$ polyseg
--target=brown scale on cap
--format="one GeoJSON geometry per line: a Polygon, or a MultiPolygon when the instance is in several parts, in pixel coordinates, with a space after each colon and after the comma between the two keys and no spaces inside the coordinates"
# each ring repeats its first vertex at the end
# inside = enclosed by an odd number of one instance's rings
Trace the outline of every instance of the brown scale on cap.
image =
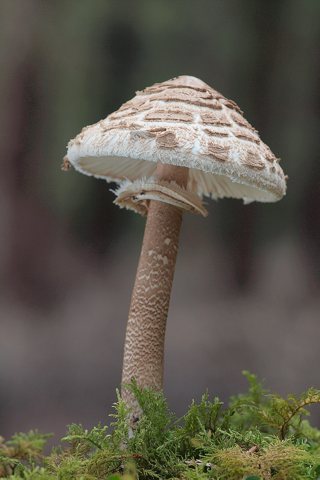
{"type": "Polygon", "coordinates": [[[152,109],[152,105],[149,101],[143,100],[145,101],[139,101],[138,99],[134,98],[130,102],[129,101],[127,106],[123,108],[123,107],[119,108],[119,110],[109,115],[107,118],[113,120],[113,119],[123,117],[127,115],[129,116],[132,115],[139,114],[143,111],[147,111],[152,109]]]}
{"type": "Polygon", "coordinates": [[[188,85],[175,84],[167,82],[163,82],[163,83],[153,85],[153,86],[145,88],[145,89],[140,92],[137,92],[137,94],[145,94],[161,92],[166,91],[164,90],[175,89],[180,88],[185,90],[189,90],[189,89],[196,92],[201,92],[205,93],[209,91],[209,89],[207,88],[192,86],[188,85]]]}
{"type": "Polygon", "coordinates": [[[204,131],[207,135],[214,137],[226,138],[230,135],[228,133],[217,130],[213,130],[208,128],[205,128],[204,131]]]}
{"type": "Polygon", "coordinates": [[[243,112],[237,104],[233,101],[229,99],[225,99],[225,97],[222,101],[223,105],[240,113],[241,114],[243,114],[243,112]]]}
{"type": "Polygon", "coordinates": [[[131,109],[127,109],[124,111],[115,112],[114,114],[109,115],[109,119],[111,120],[115,120],[132,116],[137,115],[138,112],[139,114],[139,110],[130,108],[131,109]]]}
{"type": "Polygon", "coordinates": [[[115,112],[114,111],[111,115],[116,114],[114,113],[125,111],[129,109],[134,108],[138,110],[140,110],[144,105],[148,103],[149,102],[145,99],[144,99],[143,99],[135,97],[121,105],[119,109],[115,112]]]}
{"type": "Polygon", "coordinates": [[[182,102],[188,105],[192,105],[197,106],[204,107],[215,110],[221,110],[222,106],[220,102],[212,98],[206,98],[199,95],[194,95],[190,92],[186,92],[179,89],[176,89],[174,92],[165,90],[156,94],[151,93],[148,97],[150,102],[158,101],[167,102],[182,102]]]}
{"type": "Polygon", "coordinates": [[[236,137],[240,139],[258,144],[260,143],[260,141],[259,137],[255,135],[250,132],[242,130],[235,130],[237,131],[233,131],[233,133],[236,137]]]}
{"type": "Polygon", "coordinates": [[[168,129],[167,128],[163,129],[138,130],[130,131],[131,138],[136,139],[138,138],[143,139],[154,138],[156,139],[156,143],[159,148],[172,149],[176,148],[178,146],[178,142],[176,134],[168,129]]]}
{"type": "Polygon", "coordinates": [[[254,128],[243,116],[236,112],[232,112],[231,115],[232,120],[239,126],[242,127],[247,128],[252,131],[255,132],[257,132],[254,128]]]}
{"type": "Polygon", "coordinates": [[[192,97],[194,99],[209,100],[214,99],[218,99],[221,97],[213,91],[209,91],[208,89],[196,89],[185,86],[180,86],[174,85],[176,86],[165,86],[161,88],[150,90],[147,89],[141,92],[137,92],[138,95],[145,95],[150,97],[154,99],[156,96],[159,97],[163,95],[172,96],[182,94],[188,97],[192,97]]]}
{"type": "Polygon", "coordinates": [[[118,123],[112,123],[101,125],[101,128],[103,132],[107,132],[111,130],[135,130],[140,128],[144,126],[142,124],[127,122],[122,121],[118,123]]]}
{"type": "Polygon", "coordinates": [[[219,92],[215,90],[204,82],[195,82],[195,77],[180,76],[167,81],[161,83],[157,83],[149,87],[146,87],[143,91],[137,93],[147,93],[156,91],[162,91],[165,89],[174,89],[179,88],[184,90],[188,89],[195,92],[209,93],[213,98],[222,99],[226,98],[219,92]],[[200,83],[203,84],[200,87],[200,83]]]}
{"type": "Polygon", "coordinates": [[[174,132],[167,131],[157,135],[156,142],[158,147],[167,148],[173,148],[177,147],[178,143],[178,141],[174,132]]]}
{"type": "Polygon", "coordinates": [[[201,119],[204,124],[209,124],[221,126],[231,126],[232,124],[228,119],[228,117],[224,114],[218,114],[218,112],[214,114],[210,112],[203,112],[205,113],[201,113],[201,119]]]}
{"type": "Polygon", "coordinates": [[[149,128],[149,130],[148,131],[152,133],[162,133],[166,131],[168,129],[165,127],[152,127],[154,128],[149,128]]]}
{"type": "Polygon", "coordinates": [[[229,147],[220,146],[212,142],[208,142],[207,149],[208,155],[216,160],[221,161],[223,162],[228,161],[229,151],[229,147]]]}
{"type": "Polygon", "coordinates": [[[157,146],[164,148],[174,148],[178,145],[178,141],[175,132],[171,131],[167,128],[159,127],[160,128],[155,128],[139,130],[135,130],[130,132],[131,137],[138,138],[156,138],[157,146]]]}
{"type": "Polygon", "coordinates": [[[263,170],[265,168],[265,164],[264,163],[255,152],[249,151],[248,151],[244,160],[243,161],[244,164],[250,168],[259,170],[263,170]]]}
{"type": "Polygon", "coordinates": [[[166,109],[168,110],[156,110],[152,112],[145,115],[144,120],[157,121],[172,122],[176,121],[177,122],[189,122],[189,123],[193,121],[193,116],[191,113],[183,111],[184,110],[172,110],[166,109]]]}
{"type": "Polygon", "coordinates": [[[277,161],[277,159],[274,154],[270,151],[267,151],[266,155],[266,159],[270,162],[272,163],[277,161]]]}

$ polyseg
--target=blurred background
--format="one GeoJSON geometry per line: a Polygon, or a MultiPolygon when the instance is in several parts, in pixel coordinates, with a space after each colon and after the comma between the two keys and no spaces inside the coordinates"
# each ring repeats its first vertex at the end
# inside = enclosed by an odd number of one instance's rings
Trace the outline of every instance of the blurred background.
{"type": "MultiPolygon", "coordinates": [[[[208,201],[209,215],[207,219],[185,214],[168,323],[166,345],[165,392],[171,408],[181,415],[188,404],[206,390],[224,399],[246,387],[241,371],[246,368],[264,378],[267,386],[283,394],[298,392],[310,386],[320,387],[320,158],[319,139],[320,115],[320,1],[314,0],[62,0],[0,0],[0,321],[0,434],[6,436],[33,428],[62,435],[68,422],[81,422],[88,427],[107,417],[119,385],[127,314],[143,233],[145,219],[113,205],[113,196],[106,182],[59,169],[68,143],[83,127],[105,117],[145,86],[182,74],[195,75],[237,102],[277,156],[289,178],[287,196],[278,204],[253,204],[246,206],[235,200],[208,201]]],[[[320,410],[314,409],[314,419],[320,428],[320,410]]]]}

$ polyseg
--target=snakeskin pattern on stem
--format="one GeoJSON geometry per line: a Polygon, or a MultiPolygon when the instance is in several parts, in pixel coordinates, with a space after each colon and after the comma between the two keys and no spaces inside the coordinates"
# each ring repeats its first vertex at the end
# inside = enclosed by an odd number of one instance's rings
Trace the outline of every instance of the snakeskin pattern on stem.
{"type": "MultiPolygon", "coordinates": [[[[179,240],[179,236],[182,219],[182,211],[176,207],[156,201],[150,201],[141,254],[132,296],[126,335],[123,369],[122,384],[129,383],[134,376],[140,386],[149,387],[160,390],[163,384],[163,366],[165,331],[179,240]]],[[[173,179],[182,186],[187,183],[188,168],[159,165],[157,169],[157,174],[159,178],[167,180],[173,179]]],[[[122,388],[122,394],[127,404],[135,410],[137,410],[134,400],[126,388],[122,388]]]]}

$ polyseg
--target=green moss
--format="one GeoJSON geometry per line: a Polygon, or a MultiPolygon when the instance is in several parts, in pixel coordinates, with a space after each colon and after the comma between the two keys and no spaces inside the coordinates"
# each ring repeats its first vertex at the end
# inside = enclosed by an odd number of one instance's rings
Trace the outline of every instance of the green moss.
{"type": "Polygon", "coordinates": [[[0,440],[0,477],[8,479],[43,480],[150,480],[154,479],[183,480],[320,480],[320,431],[309,424],[305,417],[308,413],[307,406],[320,402],[320,391],[310,389],[302,395],[284,398],[266,391],[254,375],[244,372],[249,384],[248,392],[231,398],[227,407],[217,398],[210,399],[207,393],[203,395],[200,402],[192,402],[184,417],[177,420],[170,411],[162,394],[148,390],[141,390],[134,381],[130,386],[141,407],[143,414],[134,431],[134,435],[129,435],[128,421],[129,411],[119,395],[108,425],[100,425],[88,430],[79,425],[70,425],[66,435],[62,440],[64,446],[52,451],[49,456],[43,456],[42,452],[48,436],[33,432],[15,435],[8,441],[0,440]]]}

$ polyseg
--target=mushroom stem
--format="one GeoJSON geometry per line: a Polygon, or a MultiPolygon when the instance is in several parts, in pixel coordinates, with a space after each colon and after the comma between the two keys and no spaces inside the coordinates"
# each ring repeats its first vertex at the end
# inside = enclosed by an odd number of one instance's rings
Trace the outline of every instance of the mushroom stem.
{"type": "MultiPolygon", "coordinates": [[[[164,343],[167,317],[178,248],[180,230],[182,221],[182,210],[174,206],[154,200],[150,200],[141,254],[132,295],[126,334],[122,378],[122,396],[134,415],[139,415],[139,410],[132,393],[125,387],[134,377],[140,387],[147,387],[161,391],[163,383],[164,343]]],[[[156,176],[159,180],[174,181],[182,187],[186,187],[188,179],[188,168],[157,164],[156,176]]]]}

